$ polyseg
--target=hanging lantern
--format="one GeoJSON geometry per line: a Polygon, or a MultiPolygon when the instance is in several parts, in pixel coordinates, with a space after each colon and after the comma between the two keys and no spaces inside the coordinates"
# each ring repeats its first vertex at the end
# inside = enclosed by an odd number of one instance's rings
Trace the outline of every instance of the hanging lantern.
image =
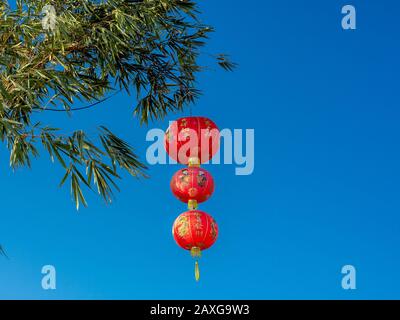
{"type": "Polygon", "coordinates": [[[176,172],[171,181],[171,189],[173,193],[177,198],[183,202],[188,204],[189,209],[196,209],[198,203],[201,203],[205,201],[211,196],[214,191],[214,181],[210,173],[202,168],[194,167],[189,167],[180,170],[176,172]]]}
{"type": "Polygon", "coordinates": [[[198,259],[201,255],[202,250],[209,249],[215,242],[218,235],[218,226],[212,217],[205,212],[197,210],[198,203],[206,201],[214,192],[214,181],[211,175],[205,170],[200,168],[200,164],[207,162],[216,154],[219,148],[220,133],[214,122],[207,118],[203,117],[185,117],[177,120],[171,124],[166,133],[165,138],[165,148],[170,157],[182,164],[189,166],[176,172],[171,181],[171,188],[174,195],[180,200],[188,204],[189,211],[181,214],[174,222],[172,231],[174,239],[180,247],[190,251],[192,256],[196,258],[195,267],[195,278],[198,282],[200,275],[199,270],[198,259]]]}
{"type": "Polygon", "coordinates": [[[213,245],[217,239],[218,235],[218,226],[214,219],[208,214],[199,210],[192,210],[183,213],[175,220],[172,231],[174,239],[179,246],[186,250],[190,250],[192,257],[196,259],[195,266],[195,277],[198,282],[200,276],[198,263],[197,259],[201,257],[201,251],[207,249],[213,245]]]}
{"type": "Polygon", "coordinates": [[[208,161],[216,154],[219,148],[220,132],[214,122],[207,118],[203,117],[184,117],[173,122],[168,129],[165,136],[165,147],[168,154],[179,163],[186,165],[188,164],[199,165],[208,161]]]}

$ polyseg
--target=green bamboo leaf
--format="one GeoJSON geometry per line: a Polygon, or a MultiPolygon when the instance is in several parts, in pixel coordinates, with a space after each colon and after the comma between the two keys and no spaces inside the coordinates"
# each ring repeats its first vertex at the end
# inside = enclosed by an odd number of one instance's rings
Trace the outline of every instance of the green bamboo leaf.
{"type": "MultiPolygon", "coordinates": [[[[120,1],[54,0],[50,2],[57,8],[56,26],[52,32],[43,30],[40,18],[45,1],[18,0],[16,7],[4,6],[0,12],[0,140],[4,142],[10,153],[10,165],[14,168],[20,166],[30,166],[32,160],[42,150],[49,155],[50,159],[65,170],[59,186],[64,185],[70,178],[71,196],[77,209],[82,205],[87,206],[83,191],[95,189],[105,201],[111,202],[114,190],[119,190],[117,183],[123,170],[135,177],[148,177],[145,173],[147,168],[140,160],[133,147],[105,127],[101,127],[99,135],[92,137],[84,130],[75,130],[73,121],[69,130],[54,129],[50,126],[33,123],[32,118],[57,121],[44,115],[50,112],[58,112],[71,117],[75,112],[102,106],[101,102],[108,98],[112,92],[135,92],[136,99],[133,108],[134,115],[144,124],[166,117],[170,113],[181,112],[198,98],[201,92],[196,87],[197,73],[205,70],[198,63],[202,48],[213,28],[201,23],[195,2],[170,0],[138,2],[120,1]]],[[[226,55],[220,55],[215,58],[220,66],[229,71],[234,67],[226,55]]]]}

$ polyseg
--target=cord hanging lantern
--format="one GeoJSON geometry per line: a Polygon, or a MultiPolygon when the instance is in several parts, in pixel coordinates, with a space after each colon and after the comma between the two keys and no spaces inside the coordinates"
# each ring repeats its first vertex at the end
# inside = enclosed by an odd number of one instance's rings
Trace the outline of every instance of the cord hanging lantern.
{"type": "Polygon", "coordinates": [[[213,194],[214,190],[214,182],[213,178],[209,172],[201,168],[195,167],[189,167],[180,170],[176,172],[171,181],[171,189],[173,193],[179,200],[190,205],[196,205],[197,203],[201,203],[205,201],[213,194]]]}
{"type": "Polygon", "coordinates": [[[219,148],[220,133],[215,123],[210,119],[203,117],[187,117],[185,118],[181,118],[173,122],[168,129],[165,136],[165,148],[170,157],[181,164],[188,165],[199,165],[208,161],[216,154],[219,148]]]}
{"type": "Polygon", "coordinates": [[[186,250],[190,250],[192,257],[196,259],[195,266],[195,277],[198,282],[200,276],[198,263],[197,259],[201,257],[201,251],[210,248],[215,242],[218,235],[218,226],[214,219],[208,214],[202,211],[196,210],[191,210],[181,214],[175,221],[173,227],[173,236],[177,244],[182,248],[186,250]]]}
{"type": "Polygon", "coordinates": [[[207,200],[214,192],[214,181],[210,173],[206,170],[200,167],[201,164],[209,161],[217,152],[219,148],[220,132],[214,122],[207,118],[203,117],[187,117],[176,120],[172,123],[165,134],[165,148],[170,157],[179,163],[189,166],[176,172],[173,177],[170,184],[173,194],[182,202],[187,203],[189,211],[185,212],[178,216],[173,225],[172,232],[174,238],[177,244],[185,250],[189,250],[193,258],[195,258],[195,279],[199,282],[200,274],[198,260],[201,256],[202,251],[211,247],[217,239],[218,235],[218,226],[214,219],[208,214],[202,211],[198,210],[198,204],[207,200]]]}

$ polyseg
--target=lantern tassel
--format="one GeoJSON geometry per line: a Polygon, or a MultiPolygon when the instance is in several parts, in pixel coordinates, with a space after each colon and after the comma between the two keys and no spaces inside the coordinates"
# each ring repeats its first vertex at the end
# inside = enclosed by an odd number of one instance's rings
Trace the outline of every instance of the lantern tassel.
{"type": "Polygon", "coordinates": [[[197,282],[199,281],[200,277],[200,272],[199,267],[198,260],[201,256],[201,249],[198,247],[192,247],[190,251],[191,252],[191,256],[196,259],[195,264],[195,278],[197,282]]]}
{"type": "Polygon", "coordinates": [[[200,273],[198,261],[196,261],[195,264],[195,278],[197,282],[199,281],[200,277],[200,273]]]}

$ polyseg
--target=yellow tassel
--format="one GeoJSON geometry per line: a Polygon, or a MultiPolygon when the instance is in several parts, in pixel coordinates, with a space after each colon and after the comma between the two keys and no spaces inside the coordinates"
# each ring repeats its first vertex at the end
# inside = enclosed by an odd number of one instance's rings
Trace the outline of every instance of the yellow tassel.
{"type": "Polygon", "coordinates": [[[195,278],[197,282],[199,281],[200,277],[200,272],[198,262],[197,260],[195,263],[195,278]]]}

